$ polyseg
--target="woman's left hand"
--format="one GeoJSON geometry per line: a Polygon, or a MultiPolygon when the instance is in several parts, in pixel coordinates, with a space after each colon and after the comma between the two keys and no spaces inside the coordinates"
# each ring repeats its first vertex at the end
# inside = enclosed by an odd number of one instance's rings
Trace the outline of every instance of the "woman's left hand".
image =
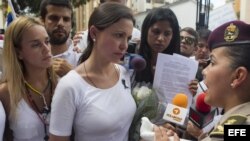
{"type": "Polygon", "coordinates": [[[169,137],[173,136],[174,141],[180,141],[180,140],[176,133],[171,130],[168,130],[167,132],[166,128],[159,126],[161,127],[157,126],[154,126],[155,138],[155,140],[153,141],[170,141],[170,138],[169,137]]]}
{"type": "Polygon", "coordinates": [[[176,130],[176,128],[172,125],[169,123],[164,123],[166,124],[161,125],[168,130],[171,130],[175,132],[176,130]]]}
{"type": "Polygon", "coordinates": [[[198,80],[194,79],[196,80],[192,80],[189,84],[189,89],[193,96],[195,96],[197,92],[198,86],[198,80]]]}

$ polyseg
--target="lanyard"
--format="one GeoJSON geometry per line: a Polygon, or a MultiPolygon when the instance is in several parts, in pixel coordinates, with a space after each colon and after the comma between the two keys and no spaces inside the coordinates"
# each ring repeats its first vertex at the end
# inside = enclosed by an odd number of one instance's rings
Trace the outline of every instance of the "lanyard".
{"type": "MultiPolygon", "coordinates": [[[[28,100],[33,109],[36,113],[41,122],[43,123],[44,127],[44,132],[45,134],[44,141],[48,141],[49,137],[47,133],[47,125],[49,125],[49,124],[46,120],[48,115],[50,112],[50,105],[48,108],[47,104],[44,103],[45,105],[42,111],[40,111],[37,105],[33,99],[27,86],[26,84],[25,87],[27,92],[28,98],[28,100]]],[[[52,87],[51,85],[50,93],[52,93],[52,87]]]]}

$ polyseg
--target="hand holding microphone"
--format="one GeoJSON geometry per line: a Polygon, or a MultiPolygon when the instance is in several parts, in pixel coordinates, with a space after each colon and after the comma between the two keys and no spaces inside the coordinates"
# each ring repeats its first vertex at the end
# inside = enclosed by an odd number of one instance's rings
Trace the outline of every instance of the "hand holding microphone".
{"type": "Polygon", "coordinates": [[[211,110],[211,106],[205,103],[204,99],[206,94],[204,93],[200,93],[202,94],[199,94],[196,100],[195,106],[191,106],[189,116],[190,121],[195,125],[201,129],[202,128],[209,124],[209,123],[213,121],[215,113],[216,110],[214,109],[211,110]]]}
{"type": "Polygon", "coordinates": [[[190,121],[188,121],[187,128],[186,129],[187,133],[191,135],[197,139],[198,139],[198,138],[203,132],[203,130],[199,128],[190,121]]]}
{"type": "Polygon", "coordinates": [[[163,117],[164,120],[169,121],[176,124],[183,126],[185,122],[188,110],[186,109],[188,104],[188,99],[187,95],[179,93],[180,94],[176,94],[172,101],[173,104],[169,103],[168,105],[167,103],[167,107],[163,117]]]}

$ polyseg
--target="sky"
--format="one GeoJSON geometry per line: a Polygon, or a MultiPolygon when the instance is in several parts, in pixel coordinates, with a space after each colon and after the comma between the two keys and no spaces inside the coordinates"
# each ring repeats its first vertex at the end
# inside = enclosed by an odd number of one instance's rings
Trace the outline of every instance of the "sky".
{"type": "Polygon", "coordinates": [[[214,8],[217,8],[225,4],[225,0],[211,0],[210,2],[214,4],[214,8]]]}

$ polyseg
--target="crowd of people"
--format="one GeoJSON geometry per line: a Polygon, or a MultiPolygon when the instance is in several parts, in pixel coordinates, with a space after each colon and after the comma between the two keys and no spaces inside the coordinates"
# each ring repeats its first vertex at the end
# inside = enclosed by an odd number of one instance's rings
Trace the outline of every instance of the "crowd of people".
{"type": "Polygon", "coordinates": [[[71,39],[70,33],[73,25],[73,7],[70,0],[42,0],[40,6],[40,19],[23,15],[14,20],[7,28],[4,35],[3,60],[3,73],[1,77],[0,92],[0,140],[7,141],[102,141],[144,141],[140,136],[140,131],[130,127],[136,123],[140,128],[141,118],[146,115],[137,108],[132,92],[134,87],[146,83],[152,88],[158,53],[169,54],[179,54],[199,62],[196,78],[187,84],[195,102],[197,96],[202,92],[206,93],[205,102],[213,107],[220,108],[217,113],[217,117],[208,129],[201,129],[195,126],[192,122],[188,122],[182,133],[178,132],[179,127],[168,121],[161,122],[153,121],[154,141],[168,141],[171,136],[176,141],[182,138],[194,140],[212,141],[223,140],[224,134],[223,125],[228,124],[250,124],[250,86],[250,66],[249,62],[250,44],[250,25],[240,21],[231,21],[220,26],[213,31],[206,29],[195,30],[189,27],[180,28],[177,17],[170,8],[157,8],[150,10],[143,22],[141,31],[134,27],[135,21],[132,10],[126,6],[126,0],[100,0],[100,5],[94,10],[89,19],[88,30],[80,31],[71,39]],[[146,62],[146,66],[144,70],[131,73],[120,63],[126,53],[130,43],[135,43],[134,52],[144,58],[146,62]]]}

